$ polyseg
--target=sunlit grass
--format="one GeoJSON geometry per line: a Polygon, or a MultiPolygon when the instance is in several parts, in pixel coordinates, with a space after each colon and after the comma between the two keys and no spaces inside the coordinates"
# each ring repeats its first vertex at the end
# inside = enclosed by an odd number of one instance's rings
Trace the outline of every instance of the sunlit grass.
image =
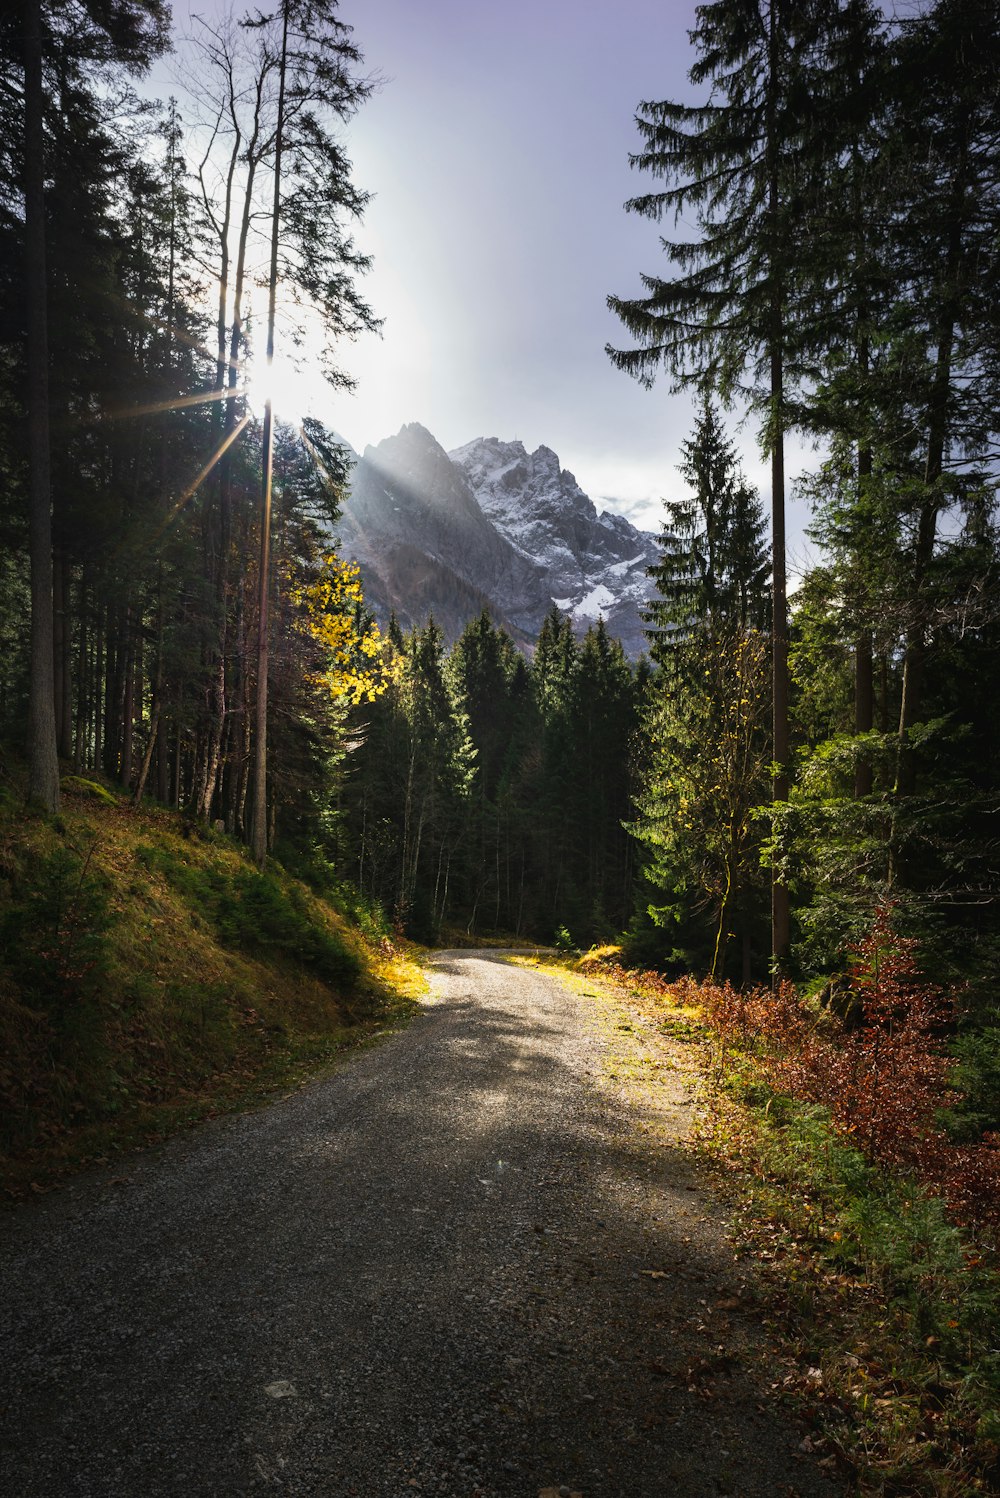
{"type": "Polygon", "coordinates": [[[156,809],[135,812],[100,780],[66,777],[62,815],[53,822],[0,810],[0,915],[11,943],[24,909],[38,916],[40,936],[0,978],[0,1182],[15,1194],[42,1188],[64,1170],[164,1136],[207,1116],[249,1106],[321,1074],[347,1051],[407,1022],[427,986],[414,954],[367,940],[337,910],[273,863],[262,881],[238,844],[206,830],[184,838],[179,817],[156,809]],[[56,947],[45,938],[45,921],[58,922],[56,947]],[[242,922],[252,918],[261,924],[244,940],[242,922]]]}

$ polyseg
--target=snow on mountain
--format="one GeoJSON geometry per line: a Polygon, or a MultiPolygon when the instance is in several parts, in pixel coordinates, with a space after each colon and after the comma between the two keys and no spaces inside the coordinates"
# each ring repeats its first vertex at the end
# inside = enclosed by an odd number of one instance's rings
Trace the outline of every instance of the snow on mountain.
{"type": "Polygon", "coordinates": [[[513,546],[485,516],[462,473],[427,429],[414,422],[365,452],[354,468],[339,530],[344,553],[360,564],[367,599],[383,620],[393,611],[403,626],[423,625],[431,613],[450,639],[455,639],[467,623],[485,608],[523,644],[535,637],[551,601],[541,569],[513,546]]]}
{"type": "Polygon", "coordinates": [[[463,472],[485,515],[520,553],[542,567],[552,597],[581,629],[603,616],[611,633],[620,638],[628,654],[637,655],[645,648],[640,609],[651,593],[646,569],[659,558],[654,535],[639,530],[621,515],[598,511],[570,471],[561,468],[557,455],[544,445],[529,454],[520,441],[505,442],[493,437],[476,439],[448,455],[463,472]]]}
{"type": "Polygon", "coordinates": [[[571,617],[580,634],[601,616],[632,657],[645,648],[639,609],[651,591],[646,569],[657,557],[655,538],[616,514],[600,513],[551,449],[542,446],[529,455],[521,443],[483,437],[448,454],[425,428],[415,422],[365,452],[356,465],[339,530],[343,551],[360,563],[367,600],[384,619],[392,610],[403,625],[423,624],[431,613],[451,640],[485,607],[522,645],[531,643],[553,601],[571,617]]]}

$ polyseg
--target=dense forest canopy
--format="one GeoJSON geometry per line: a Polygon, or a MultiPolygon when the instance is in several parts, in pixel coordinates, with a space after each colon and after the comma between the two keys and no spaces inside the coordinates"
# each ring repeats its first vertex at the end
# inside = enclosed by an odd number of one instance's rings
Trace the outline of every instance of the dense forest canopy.
{"type": "MultiPolygon", "coordinates": [[[[662,241],[666,267],[644,277],[641,296],[609,299],[635,343],[610,352],[615,363],[647,384],[664,369],[676,384],[750,403],[772,464],[771,758],[775,762],[770,823],[759,831],[773,876],[772,954],[813,971],[833,968],[876,904],[886,900],[937,949],[993,966],[996,940],[997,762],[990,707],[997,661],[996,516],[998,207],[995,15],[985,0],[947,0],[891,22],[866,0],[781,0],[741,6],[717,0],[698,8],[691,79],[706,90],[703,106],[643,102],[636,117],[643,143],[633,162],[655,185],[626,206],[647,218],[696,224],[695,234],[662,241]],[[792,601],[790,631],[784,577],[784,435],[795,428],[817,437],[823,459],[804,484],[822,557],[792,601]]],[[[706,599],[698,613],[713,662],[731,648],[706,599]]],[[[673,739],[654,758],[672,786],[684,770],[673,739]]],[[[703,661],[680,654],[680,680],[690,691],[703,661]]],[[[664,672],[661,713],[682,697],[664,672]]]]}
{"type": "Polygon", "coordinates": [[[632,665],[601,624],[579,639],[556,607],[528,652],[483,615],[446,651],[433,619],[407,636],[369,617],[356,573],[336,553],[336,521],[348,476],[347,455],[323,424],[274,425],[271,517],[265,522],[267,441],[246,394],[249,371],[265,362],[268,285],[288,318],[323,334],[333,417],[344,341],[376,326],[353,233],[368,200],[344,153],[342,128],[372,93],[361,44],[333,1],[294,0],[196,27],[187,97],[155,106],[135,93],[135,81],[170,44],[168,8],[154,0],[28,0],[0,20],[4,70],[0,148],[0,730],[14,760],[25,754],[29,798],[54,813],[61,773],[93,774],[248,842],[257,815],[256,858],[276,855],[427,940],[458,926],[582,944],[625,935],[637,957],[744,979],[764,975],[772,959],[801,976],[830,975],[885,901],[943,970],[969,972],[984,991],[997,964],[998,749],[991,708],[997,689],[998,162],[995,16],[988,0],[942,0],[900,20],[861,0],[715,0],[698,8],[690,75],[704,102],[639,104],[641,190],[628,209],[679,230],[636,296],[610,298],[632,341],[611,357],[647,385],[661,372],[694,395],[692,427],[649,581],[648,658],[632,665]],[[815,470],[801,483],[819,559],[788,600],[784,583],[784,436],[795,430],[817,439],[815,470]],[[755,413],[772,474],[771,529],[733,447],[732,405],[755,413]]]}

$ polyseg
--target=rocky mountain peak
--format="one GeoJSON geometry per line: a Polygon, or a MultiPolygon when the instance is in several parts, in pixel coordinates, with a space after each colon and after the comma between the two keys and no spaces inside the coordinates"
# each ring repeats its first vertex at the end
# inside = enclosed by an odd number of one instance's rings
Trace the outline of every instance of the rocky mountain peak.
{"type": "Polygon", "coordinates": [[[484,607],[521,642],[530,643],[553,602],[570,615],[580,634],[600,616],[633,657],[645,648],[640,609],[650,592],[646,569],[658,554],[654,536],[636,529],[623,516],[600,514],[552,448],[542,445],[529,454],[521,441],[482,436],[448,454],[420,423],[409,423],[395,435],[367,449],[355,468],[341,526],[343,550],[361,564],[368,599],[383,616],[392,608],[403,624],[423,624],[431,612],[451,639],[484,607]]]}

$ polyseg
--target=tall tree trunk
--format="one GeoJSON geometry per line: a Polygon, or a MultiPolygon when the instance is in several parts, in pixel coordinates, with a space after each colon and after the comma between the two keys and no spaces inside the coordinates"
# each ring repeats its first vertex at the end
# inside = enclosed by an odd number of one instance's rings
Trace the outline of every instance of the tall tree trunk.
{"type": "MultiPolygon", "coordinates": [[[[874,725],[873,632],[868,624],[860,628],[855,643],[855,734],[869,733],[874,725]]],[[[870,373],[870,354],[867,326],[869,315],[867,302],[863,300],[859,313],[860,328],[857,343],[858,368],[864,389],[870,373]]],[[[867,496],[873,474],[873,457],[871,447],[859,444],[857,463],[858,494],[862,503],[867,496]]],[[[873,774],[871,760],[867,755],[858,755],[855,762],[854,798],[860,799],[870,795],[873,788],[873,774]]],[[[864,246],[864,215],[860,199],[860,182],[856,164],[852,186],[856,229],[862,255],[866,254],[864,246]]],[[[870,618],[869,600],[870,590],[868,580],[862,575],[860,589],[860,604],[865,616],[870,618]]]]}
{"type": "MultiPolygon", "coordinates": [[[[854,699],[855,733],[859,735],[870,732],[874,725],[874,642],[872,628],[867,627],[860,628],[855,642],[854,699]]],[[[856,800],[870,795],[873,787],[873,774],[871,760],[867,755],[860,754],[856,757],[854,792],[856,800]]],[[[864,496],[866,481],[870,480],[872,472],[872,454],[870,449],[864,448],[858,452],[858,477],[860,495],[864,496]]],[[[863,579],[861,605],[868,614],[868,584],[863,579]]],[[[863,368],[867,373],[867,357],[863,368]]]]}
{"type": "Polygon", "coordinates": [[[175,810],[179,810],[182,804],[183,796],[182,747],[180,726],[176,725],[175,730],[173,765],[173,784],[172,799],[175,810]]]}
{"type": "MultiPolygon", "coordinates": [[[[267,851],[267,722],[268,624],[271,511],[273,465],[273,420],[271,397],[266,402],[263,427],[263,442],[258,629],[258,656],[253,819],[251,841],[253,854],[258,867],[264,867],[267,851]]],[[[288,30],[288,0],[282,0],[282,40],[275,145],[274,188],[272,216],[266,363],[268,374],[273,367],[278,263],[282,145],[288,30]]]]}
{"type": "MultiPolygon", "coordinates": [[[[776,771],[772,784],[772,800],[776,808],[788,799],[789,719],[788,638],[786,558],[784,436],[784,290],[780,278],[780,209],[779,146],[776,105],[779,88],[779,7],[772,3],[769,8],[767,133],[769,246],[771,293],[769,422],[771,453],[772,580],[772,750],[776,771]]],[[[790,893],[776,870],[772,874],[772,963],[776,975],[787,960],[790,946],[790,893]]]]}
{"type": "Polygon", "coordinates": [[[161,805],[167,804],[170,798],[170,755],[168,726],[165,715],[161,712],[157,724],[156,775],[156,796],[161,805]]]}
{"type": "Polygon", "coordinates": [[[163,687],[163,629],[162,562],[158,570],[156,661],[151,694],[151,709],[148,736],[132,799],[135,807],[140,805],[154,756],[159,743],[163,687]]]}
{"type": "Polygon", "coordinates": [[[220,773],[222,742],[226,719],[227,704],[226,693],[226,643],[225,606],[223,601],[221,612],[223,621],[218,641],[213,643],[214,658],[207,693],[208,705],[203,775],[197,805],[192,809],[200,820],[209,820],[220,773]]]}
{"type": "Polygon", "coordinates": [[[148,737],[132,797],[132,804],[136,809],[141,803],[157,743],[160,717],[160,708],[158,700],[153,705],[148,737]]]}
{"type": "MultiPolygon", "coordinates": [[[[874,723],[874,688],[873,633],[869,628],[860,631],[855,643],[855,732],[860,735],[871,731],[874,723]]],[[[873,787],[873,774],[871,761],[867,756],[859,754],[855,763],[854,795],[858,799],[870,795],[873,787]]]]}
{"type": "Polygon", "coordinates": [[[926,495],[919,516],[911,582],[911,620],[907,627],[897,747],[896,795],[912,794],[916,783],[916,767],[909,735],[920,716],[928,629],[926,590],[926,580],[933,558],[942,499],[940,489],[948,432],[948,412],[960,288],[960,270],[962,259],[962,236],[966,220],[968,145],[964,141],[952,189],[950,212],[951,223],[940,306],[940,320],[936,333],[936,356],[927,430],[928,434],[924,478],[926,495]]]}
{"type": "Polygon", "coordinates": [[[28,801],[53,814],[59,807],[59,773],[54,696],[53,596],[49,405],[42,55],[40,0],[24,0],[24,159],[28,408],[29,484],[29,538],[31,606],[30,674],[28,720],[28,801]]]}
{"type": "MultiPolygon", "coordinates": [[[[208,622],[202,660],[207,674],[203,723],[204,731],[197,734],[190,811],[196,818],[205,819],[213,796],[225,710],[225,655],[226,649],[225,560],[228,548],[221,490],[221,464],[216,485],[219,500],[214,514],[206,498],[203,514],[203,540],[205,575],[217,601],[217,616],[208,622]]],[[[221,453],[224,436],[223,394],[227,388],[227,321],[231,263],[230,238],[234,185],[244,142],[229,98],[223,100],[216,122],[216,132],[228,106],[235,130],[226,173],[222,216],[217,219],[204,175],[216,134],[213,130],[198,170],[207,215],[219,238],[220,261],[216,316],[216,389],[220,399],[213,405],[211,435],[212,460],[221,453]]]]}
{"type": "Polygon", "coordinates": [[[122,640],[119,611],[109,604],[106,613],[107,630],[105,652],[104,713],[104,767],[108,777],[115,780],[119,776],[121,740],[120,692],[122,663],[122,640]]]}
{"type": "Polygon", "coordinates": [[[59,548],[54,545],[52,554],[53,576],[53,695],[57,735],[57,752],[63,758],[67,757],[63,734],[66,687],[66,671],[65,631],[66,627],[63,559],[59,548]]]}
{"type": "Polygon", "coordinates": [[[105,723],[103,711],[105,664],[105,636],[103,626],[105,618],[105,611],[95,596],[95,617],[94,670],[92,694],[93,732],[93,769],[99,773],[104,765],[104,729],[105,723]]]}
{"type": "Polygon", "coordinates": [[[123,683],[121,721],[122,726],[120,779],[124,787],[129,787],[132,779],[134,744],[134,724],[136,700],[136,658],[131,609],[125,611],[125,630],[123,683]]]}
{"type": "MultiPolygon", "coordinates": [[[[772,801],[777,807],[788,799],[789,719],[788,633],[785,548],[785,501],[783,383],[782,350],[779,342],[771,351],[772,450],[771,455],[772,523],[772,750],[776,770],[772,784],[772,801]]],[[[776,972],[787,959],[790,945],[790,892],[776,870],[772,876],[772,958],[776,972]]]]}
{"type": "Polygon", "coordinates": [[[74,704],[74,683],[72,659],[72,590],[71,571],[63,564],[60,591],[62,620],[62,682],[61,715],[58,721],[58,741],[60,755],[70,759],[73,750],[74,704]]]}
{"type": "Polygon", "coordinates": [[[90,689],[88,611],[87,603],[88,597],[86,574],[80,577],[78,618],[79,628],[77,662],[78,691],[73,736],[73,768],[75,774],[79,774],[85,766],[88,723],[90,718],[90,689]]]}
{"type": "MultiPolygon", "coordinates": [[[[218,477],[218,553],[216,559],[215,591],[219,625],[219,640],[213,643],[214,658],[208,696],[208,724],[205,775],[196,815],[205,820],[209,819],[222,768],[222,749],[228,709],[227,676],[229,573],[231,531],[233,443],[238,422],[237,391],[243,340],[242,304],[245,284],[247,251],[253,204],[253,187],[259,155],[257,148],[264,76],[258,75],[256,108],[253,131],[247,146],[248,169],[243,191],[243,205],[238,241],[233,291],[228,360],[219,367],[224,372],[227,395],[224,403],[223,448],[218,477]]],[[[219,335],[224,337],[225,322],[223,317],[219,335]]]]}

